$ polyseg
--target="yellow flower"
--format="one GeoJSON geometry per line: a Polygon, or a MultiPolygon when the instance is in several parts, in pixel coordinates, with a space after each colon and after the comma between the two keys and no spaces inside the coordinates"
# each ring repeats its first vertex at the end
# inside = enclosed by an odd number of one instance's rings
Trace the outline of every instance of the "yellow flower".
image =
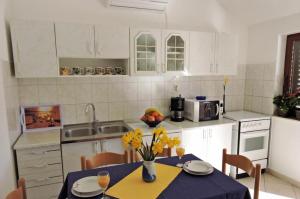
{"type": "Polygon", "coordinates": [[[167,144],[168,146],[168,148],[173,148],[175,145],[174,140],[170,139],[169,139],[167,144]]]}
{"type": "Polygon", "coordinates": [[[178,138],[180,137],[174,137],[173,140],[175,146],[179,146],[181,142],[182,141],[178,138]]]}
{"type": "Polygon", "coordinates": [[[134,138],[134,140],[133,138],[131,144],[134,149],[138,149],[141,148],[142,142],[142,140],[138,138],[134,138]]]}
{"type": "Polygon", "coordinates": [[[226,86],[229,82],[229,78],[226,76],[224,76],[224,85],[226,86]]]}
{"type": "Polygon", "coordinates": [[[122,136],[122,141],[125,148],[129,147],[128,146],[131,142],[134,136],[133,137],[133,132],[129,132],[125,134],[122,136]]]}
{"type": "Polygon", "coordinates": [[[162,127],[155,128],[153,131],[153,135],[154,133],[155,137],[159,137],[161,135],[166,135],[167,133],[166,129],[165,128],[161,126],[162,127]]]}
{"type": "Polygon", "coordinates": [[[163,146],[163,147],[168,144],[169,139],[170,139],[167,134],[163,134],[160,138],[159,140],[162,142],[163,146]]]}
{"type": "Polygon", "coordinates": [[[162,153],[163,151],[163,144],[161,142],[157,142],[153,144],[152,148],[153,152],[155,155],[159,153],[162,153]]]}
{"type": "Polygon", "coordinates": [[[141,129],[138,128],[134,130],[134,137],[141,138],[142,138],[143,134],[141,130],[141,129]]]}

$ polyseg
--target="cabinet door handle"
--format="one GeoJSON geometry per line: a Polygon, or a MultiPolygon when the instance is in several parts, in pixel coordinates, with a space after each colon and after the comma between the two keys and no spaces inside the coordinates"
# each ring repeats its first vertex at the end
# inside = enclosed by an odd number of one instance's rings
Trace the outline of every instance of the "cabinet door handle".
{"type": "Polygon", "coordinates": [[[216,65],[216,71],[214,72],[218,73],[218,62],[216,65]]]}
{"type": "Polygon", "coordinates": [[[209,129],[209,137],[212,138],[212,129],[209,129]]]}
{"type": "Polygon", "coordinates": [[[97,42],[95,42],[95,49],[97,54],[100,55],[101,55],[101,52],[99,48],[99,43],[97,42]]]}
{"type": "Polygon", "coordinates": [[[43,155],[47,154],[47,151],[33,152],[35,151],[31,152],[30,154],[35,155],[43,155]]]}
{"type": "Polygon", "coordinates": [[[46,163],[42,163],[44,164],[30,166],[27,168],[43,168],[48,166],[48,164],[46,163]]]}

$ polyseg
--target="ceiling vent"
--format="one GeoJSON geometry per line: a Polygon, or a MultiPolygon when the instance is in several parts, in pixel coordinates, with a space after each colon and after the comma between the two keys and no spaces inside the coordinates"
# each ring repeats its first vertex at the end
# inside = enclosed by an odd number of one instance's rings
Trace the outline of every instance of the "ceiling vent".
{"type": "Polygon", "coordinates": [[[116,7],[131,8],[138,9],[151,10],[158,11],[162,12],[165,11],[169,0],[108,0],[108,5],[111,6],[116,7]]]}

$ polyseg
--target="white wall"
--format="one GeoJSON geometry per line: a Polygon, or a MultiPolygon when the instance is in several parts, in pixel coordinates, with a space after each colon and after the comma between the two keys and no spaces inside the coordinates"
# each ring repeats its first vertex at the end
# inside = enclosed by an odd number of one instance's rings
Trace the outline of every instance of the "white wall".
{"type": "MultiPolygon", "coordinates": [[[[8,92],[7,85],[12,82],[6,81],[11,75],[5,72],[10,69],[9,58],[9,54],[7,42],[8,38],[6,34],[6,29],[5,20],[8,15],[7,14],[5,8],[9,8],[9,6],[5,0],[1,0],[0,3],[0,138],[1,136],[0,143],[0,155],[1,159],[0,168],[0,180],[1,184],[0,189],[0,198],[5,198],[5,195],[10,191],[14,189],[15,185],[15,177],[13,156],[11,148],[12,143],[18,135],[19,131],[15,131],[15,133],[10,134],[8,123],[8,119],[7,115],[8,111],[6,99],[8,93],[14,93],[14,89],[8,92]]],[[[16,127],[16,122],[12,125],[16,127]]],[[[13,117],[16,118],[16,115],[13,117]]]]}
{"type": "Polygon", "coordinates": [[[249,27],[248,43],[249,43],[247,64],[257,64],[275,62],[276,60],[277,54],[278,36],[281,34],[286,34],[291,33],[300,32],[300,22],[299,24],[300,17],[300,13],[282,18],[254,25],[249,27]]]}

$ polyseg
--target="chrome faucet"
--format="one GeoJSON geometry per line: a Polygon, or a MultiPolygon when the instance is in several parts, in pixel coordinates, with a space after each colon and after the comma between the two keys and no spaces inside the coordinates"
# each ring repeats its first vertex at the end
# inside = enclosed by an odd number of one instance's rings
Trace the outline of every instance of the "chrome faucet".
{"type": "Polygon", "coordinates": [[[89,112],[89,107],[91,107],[93,112],[93,121],[91,122],[96,123],[97,122],[96,117],[95,111],[95,107],[93,103],[88,103],[87,105],[86,103],[85,109],[85,113],[89,112]]]}

